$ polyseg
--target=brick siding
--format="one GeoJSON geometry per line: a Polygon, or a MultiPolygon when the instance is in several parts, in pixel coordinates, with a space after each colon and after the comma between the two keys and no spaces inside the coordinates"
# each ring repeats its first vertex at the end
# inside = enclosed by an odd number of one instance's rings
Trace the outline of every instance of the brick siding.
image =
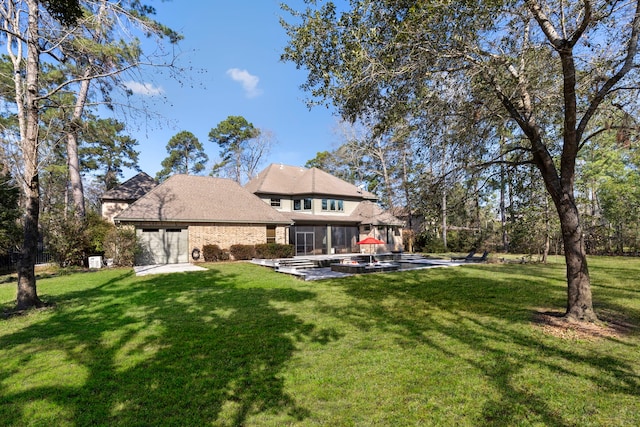
{"type": "MultiPolygon", "coordinates": [[[[202,251],[203,245],[212,244],[218,245],[222,250],[228,250],[232,245],[237,244],[251,245],[267,243],[266,229],[266,225],[234,224],[214,224],[210,225],[189,225],[189,255],[196,247],[202,251]]],[[[286,227],[282,226],[277,226],[276,231],[276,243],[285,244],[286,227]]],[[[190,262],[196,262],[191,257],[190,255],[190,262]]],[[[197,261],[203,261],[202,257],[197,261]]]]}

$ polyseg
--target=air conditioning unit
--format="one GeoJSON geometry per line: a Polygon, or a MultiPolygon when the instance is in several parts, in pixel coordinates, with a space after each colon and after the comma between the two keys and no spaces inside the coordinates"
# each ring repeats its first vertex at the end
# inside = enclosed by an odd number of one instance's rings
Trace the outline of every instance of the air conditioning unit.
{"type": "Polygon", "coordinates": [[[102,257],[100,256],[90,256],[92,257],[88,257],[88,260],[89,268],[93,269],[97,269],[101,268],[102,264],[102,257]]]}

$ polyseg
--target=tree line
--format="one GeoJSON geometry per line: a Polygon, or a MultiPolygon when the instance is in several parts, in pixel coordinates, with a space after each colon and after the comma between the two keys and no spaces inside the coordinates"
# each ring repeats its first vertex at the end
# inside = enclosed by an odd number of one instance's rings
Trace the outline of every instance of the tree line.
{"type": "MultiPolygon", "coordinates": [[[[486,159],[468,157],[466,150],[462,156],[440,144],[424,145],[424,138],[438,140],[440,132],[436,126],[432,135],[397,133],[374,135],[375,130],[361,123],[354,125],[342,122],[338,128],[343,142],[333,150],[320,152],[306,163],[306,167],[317,167],[381,196],[382,205],[404,219],[407,225],[404,237],[406,249],[413,251],[436,252],[459,252],[483,248],[499,252],[531,255],[544,262],[549,254],[562,254],[562,239],[552,200],[540,185],[540,173],[531,165],[515,165],[504,162],[479,167],[486,159]]],[[[590,255],[640,255],[640,152],[636,135],[623,132],[607,132],[591,139],[579,153],[576,179],[576,200],[584,225],[586,252],[590,255]]],[[[506,147],[513,136],[503,132],[498,142],[506,147]]]]}
{"type": "MultiPolygon", "coordinates": [[[[209,141],[215,144],[219,149],[219,160],[212,164],[208,172],[213,176],[229,178],[242,185],[256,176],[269,154],[274,141],[273,135],[269,130],[257,128],[243,116],[235,116],[231,115],[214,127],[208,134],[209,141]]],[[[192,132],[184,130],[179,132],[170,139],[166,146],[168,156],[161,162],[162,168],[156,175],[157,181],[163,181],[173,174],[201,174],[207,171],[207,165],[209,158],[201,142],[192,132]]]]}

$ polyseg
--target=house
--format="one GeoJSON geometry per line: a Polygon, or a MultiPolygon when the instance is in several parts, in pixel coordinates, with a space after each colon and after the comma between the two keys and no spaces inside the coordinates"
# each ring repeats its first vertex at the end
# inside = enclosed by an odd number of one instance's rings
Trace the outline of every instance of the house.
{"type": "Polygon", "coordinates": [[[106,192],[101,198],[101,216],[111,222],[113,222],[114,217],[126,209],[134,202],[143,196],[159,184],[146,173],[141,172],[118,186],[106,192]]]}
{"type": "Polygon", "coordinates": [[[197,256],[205,244],[215,244],[224,249],[229,249],[231,245],[268,243],[293,244],[297,255],[353,253],[372,249],[360,247],[357,242],[370,235],[386,242],[375,249],[380,252],[402,250],[401,221],[376,205],[376,196],[316,168],[306,168],[272,164],[244,187],[228,179],[188,175],[175,175],[158,185],[113,217],[116,224],[134,226],[143,249],[139,264],[190,262],[203,260],[197,256]]]}
{"type": "Polygon", "coordinates": [[[402,249],[401,227],[404,223],[382,209],[376,204],[377,197],[373,194],[316,168],[307,168],[277,164],[271,164],[246,185],[246,189],[257,196],[274,209],[292,219],[292,224],[288,231],[288,242],[295,246],[296,255],[354,253],[366,248],[360,248],[356,243],[369,235],[386,242],[375,249],[379,252],[397,251],[402,249]]]}
{"type": "Polygon", "coordinates": [[[205,244],[215,244],[224,249],[228,249],[232,244],[257,244],[271,241],[285,244],[285,233],[291,221],[288,217],[266,205],[258,198],[233,181],[227,179],[188,175],[174,175],[147,193],[114,218],[116,224],[134,226],[143,251],[137,262],[143,264],[177,263],[202,260],[198,255],[205,244]]]}

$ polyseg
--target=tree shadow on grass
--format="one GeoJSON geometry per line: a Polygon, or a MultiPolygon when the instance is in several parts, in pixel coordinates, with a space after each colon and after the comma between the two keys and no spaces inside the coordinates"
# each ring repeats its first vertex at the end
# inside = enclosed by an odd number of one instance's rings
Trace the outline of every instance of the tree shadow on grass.
{"type": "MultiPolygon", "coordinates": [[[[522,380],[538,369],[556,380],[565,377],[592,384],[600,393],[625,396],[634,400],[640,393],[640,377],[634,363],[625,356],[594,353],[589,346],[572,345],[538,334],[531,327],[532,307],[539,307],[543,294],[547,299],[543,304],[563,304],[567,291],[554,283],[558,278],[551,274],[553,281],[535,274],[523,280],[522,271],[502,270],[495,279],[485,273],[499,267],[481,268],[485,271],[479,274],[472,269],[449,269],[445,275],[427,270],[379,275],[368,275],[332,281],[332,286],[342,289],[355,300],[347,307],[324,307],[328,312],[364,330],[378,329],[398,333],[398,344],[411,351],[418,346],[424,346],[454,361],[454,365],[472,367],[496,393],[497,398],[481,393],[475,397],[483,402],[481,412],[463,415],[475,425],[516,425],[540,423],[553,426],[576,425],[575,414],[569,420],[558,407],[558,401],[548,400],[548,392],[537,390],[534,379],[522,380]]],[[[574,390],[564,389],[557,398],[571,400],[574,390]]]]}
{"type": "MultiPolygon", "coordinates": [[[[8,335],[0,336],[0,348],[13,348],[9,355],[20,360],[20,366],[0,367],[0,416],[7,425],[27,424],[31,421],[24,418],[30,406],[58,408],[56,420],[78,425],[203,425],[208,424],[243,425],[251,415],[266,413],[289,422],[303,419],[309,414],[285,390],[281,371],[296,349],[296,338],[324,343],[338,336],[332,331],[322,330],[276,308],[278,303],[295,304],[315,297],[314,293],[285,288],[240,287],[236,276],[209,269],[205,272],[152,276],[146,280],[117,280],[94,288],[57,297],[59,308],[45,321],[33,324],[8,335]],[[54,357],[60,358],[59,371],[35,379],[25,386],[17,376],[26,368],[34,369],[54,357]],[[76,307],[65,307],[71,301],[78,302],[76,307]]],[[[39,421],[46,421],[46,414],[39,414],[39,421]]]]}

